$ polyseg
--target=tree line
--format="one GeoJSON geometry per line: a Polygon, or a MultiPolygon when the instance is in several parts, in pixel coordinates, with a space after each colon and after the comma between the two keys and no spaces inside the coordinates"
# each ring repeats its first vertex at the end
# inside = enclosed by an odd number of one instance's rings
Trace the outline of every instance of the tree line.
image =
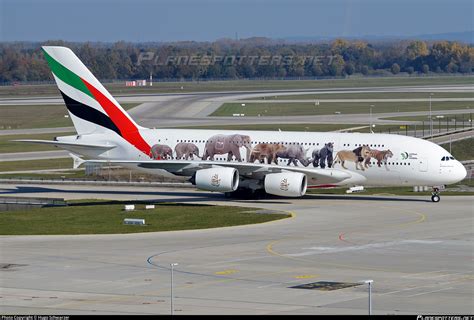
{"type": "Polygon", "coordinates": [[[213,42],[137,43],[118,42],[114,43],[73,43],[61,41],[49,41],[42,43],[22,42],[0,43],[0,82],[5,83],[28,81],[42,81],[53,80],[41,50],[41,45],[62,45],[71,48],[99,79],[148,79],[151,73],[154,80],[207,79],[276,78],[301,77],[338,77],[356,74],[371,75],[397,74],[403,72],[410,74],[449,73],[472,73],[474,66],[474,46],[457,42],[441,41],[428,42],[422,41],[397,41],[372,43],[339,39],[326,43],[292,43],[264,38],[251,38],[240,40],[223,39],[213,42]]]}

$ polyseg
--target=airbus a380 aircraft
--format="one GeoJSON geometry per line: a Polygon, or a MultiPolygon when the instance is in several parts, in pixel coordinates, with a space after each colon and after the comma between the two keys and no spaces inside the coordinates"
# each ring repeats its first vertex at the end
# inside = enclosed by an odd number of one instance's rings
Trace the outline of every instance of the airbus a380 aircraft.
{"type": "Polygon", "coordinates": [[[440,201],[438,193],[440,186],[457,182],[466,176],[465,167],[444,149],[436,144],[417,138],[385,134],[341,133],[327,132],[285,132],[225,130],[149,129],[140,126],[133,120],[69,48],[45,46],[43,51],[76,129],[78,135],[57,137],[54,141],[36,140],[20,140],[26,142],[51,144],[70,151],[76,167],[85,162],[116,164],[159,175],[189,176],[191,182],[201,189],[229,193],[239,190],[255,191],[263,190],[267,193],[280,196],[297,197],[303,196],[308,188],[318,187],[368,185],[385,186],[405,186],[426,185],[433,186],[432,202],[440,201]],[[90,160],[84,160],[77,155],[82,155],[90,160]]]}

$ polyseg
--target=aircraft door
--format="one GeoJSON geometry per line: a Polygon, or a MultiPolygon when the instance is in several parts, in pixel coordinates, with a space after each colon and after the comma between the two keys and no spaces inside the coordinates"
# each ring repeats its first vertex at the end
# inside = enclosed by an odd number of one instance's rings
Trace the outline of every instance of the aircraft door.
{"type": "Polygon", "coordinates": [[[427,172],[428,170],[428,159],[426,158],[420,158],[418,159],[419,171],[422,172],[427,172]]]}

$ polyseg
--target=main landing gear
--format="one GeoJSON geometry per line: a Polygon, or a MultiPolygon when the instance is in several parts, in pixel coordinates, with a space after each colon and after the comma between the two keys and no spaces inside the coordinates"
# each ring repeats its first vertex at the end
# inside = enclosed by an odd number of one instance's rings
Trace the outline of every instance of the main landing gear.
{"type": "Polygon", "coordinates": [[[224,194],[226,198],[245,199],[263,199],[267,197],[267,195],[263,189],[259,189],[255,190],[248,188],[238,188],[236,191],[232,192],[225,192],[224,194]]]}
{"type": "Polygon", "coordinates": [[[439,188],[435,187],[433,187],[432,195],[431,198],[432,202],[435,202],[436,203],[440,201],[439,190],[439,188]]]}

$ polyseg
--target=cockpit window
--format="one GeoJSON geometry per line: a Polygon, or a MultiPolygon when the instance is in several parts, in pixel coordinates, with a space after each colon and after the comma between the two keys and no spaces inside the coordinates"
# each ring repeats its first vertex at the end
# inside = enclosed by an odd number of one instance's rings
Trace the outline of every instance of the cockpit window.
{"type": "Polygon", "coordinates": [[[452,156],[443,156],[441,160],[441,161],[445,161],[454,160],[456,159],[452,156]]]}

